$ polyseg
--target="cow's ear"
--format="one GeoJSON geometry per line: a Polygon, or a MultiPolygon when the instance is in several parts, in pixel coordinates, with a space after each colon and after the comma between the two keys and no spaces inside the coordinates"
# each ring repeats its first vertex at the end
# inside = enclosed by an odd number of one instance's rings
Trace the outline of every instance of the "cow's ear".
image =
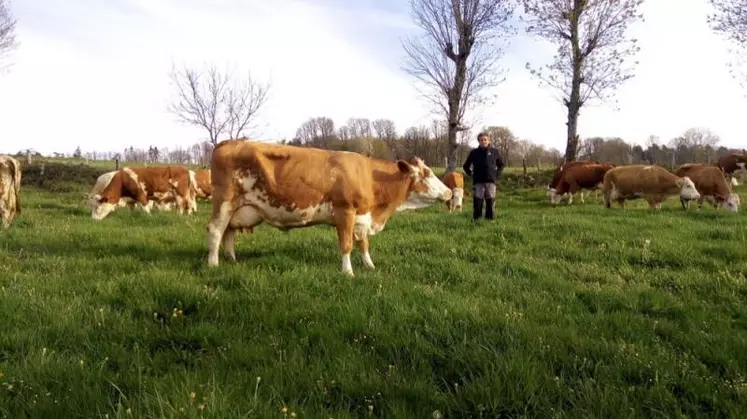
{"type": "Polygon", "coordinates": [[[398,160],[397,163],[399,169],[402,173],[406,174],[410,174],[414,171],[410,164],[403,160],[398,160]]]}

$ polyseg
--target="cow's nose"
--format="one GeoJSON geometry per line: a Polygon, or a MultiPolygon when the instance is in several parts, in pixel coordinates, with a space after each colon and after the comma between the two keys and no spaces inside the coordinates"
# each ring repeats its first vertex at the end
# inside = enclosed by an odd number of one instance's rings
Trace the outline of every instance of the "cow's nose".
{"type": "Polygon", "coordinates": [[[449,189],[447,189],[444,195],[444,200],[447,201],[451,199],[453,195],[452,191],[449,189]]]}

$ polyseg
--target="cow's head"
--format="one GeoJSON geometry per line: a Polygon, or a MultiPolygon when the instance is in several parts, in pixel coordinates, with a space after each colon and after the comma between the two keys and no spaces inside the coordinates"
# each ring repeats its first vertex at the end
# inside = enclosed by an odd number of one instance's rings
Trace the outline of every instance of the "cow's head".
{"type": "Polygon", "coordinates": [[[92,213],[91,215],[93,219],[98,221],[102,220],[118,207],[119,202],[115,203],[109,202],[107,197],[96,194],[93,197],[91,201],[92,205],[92,213]]]}
{"type": "Polygon", "coordinates": [[[726,211],[731,212],[738,212],[739,207],[740,203],[740,196],[734,193],[731,193],[723,203],[723,207],[726,211]]]}
{"type": "Polygon", "coordinates": [[[464,189],[462,188],[454,188],[452,191],[452,196],[451,203],[453,208],[461,208],[463,205],[464,189]]]}
{"type": "Polygon", "coordinates": [[[556,205],[560,203],[563,197],[563,194],[558,194],[554,188],[548,190],[547,194],[552,204],[556,205]]]}
{"type": "Polygon", "coordinates": [[[685,176],[677,180],[677,185],[680,189],[680,198],[687,200],[695,200],[700,198],[700,194],[697,190],[694,183],[689,177],[685,176]]]}
{"type": "Polygon", "coordinates": [[[401,205],[399,209],[412,209],[419,208],[434,204],[440,201],[445,202],[451,200],[453,193],[433,172],[420,158],[414,157],[410,161],[398,160],[397,165],[400,172],[410,176],[411,180],[409,187],[407,200],[401,205]]]}

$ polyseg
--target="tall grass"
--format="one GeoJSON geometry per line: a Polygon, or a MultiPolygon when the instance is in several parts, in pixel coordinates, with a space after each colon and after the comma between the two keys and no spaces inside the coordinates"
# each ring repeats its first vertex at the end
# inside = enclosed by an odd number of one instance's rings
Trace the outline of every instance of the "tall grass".
{"type": "Polygon", "coordinates": [[[238,263],[207,269],[205,228],[210,206],[202,202],[198,215],[146,214],[120,209],[102,222],[93,222],[80,199],[91,185],[81,185],[78,191],[52,192],[29,186],[24,189],[24,213],[0,239],[0,417],[196,417],[321,418],[386,417],[406,418],[505,417],[560,418],[743,417],[747,409],[747,216],[710,209],[682,211],[674,198],[659,212],[649,211],[642,202],[606,211],[592,195],[582,204],[550,206],[541,189],[513,189],[500,192],[496,222],[471,223],[469,198],[462,214],[447,214],[442,206],[395,215],[384,231],[371,239],[371,255],[378,269],[370,271],[354,256],[355,279],[343,276],[334,228],[320,226],[285,233],[263,225],[237,242],[238,263]]]}

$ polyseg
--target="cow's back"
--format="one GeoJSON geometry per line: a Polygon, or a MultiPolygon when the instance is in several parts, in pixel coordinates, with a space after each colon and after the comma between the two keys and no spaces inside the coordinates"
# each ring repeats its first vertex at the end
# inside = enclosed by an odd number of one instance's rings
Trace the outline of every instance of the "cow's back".
{"type": "Polygon", "coordinates": [[[214,149],[211,161],[211,173],[213,192],[214,211],[219,211],[222,202],[229,201],[240,194],[259,201],[264,200],[270,207],[290,209],[297,208],[303,209],[324,202],[342,206],[365,206],[370,205],[369,195],[373,189],[371,174],[371,160],[357,153],[333,151],[312,148],[227,140],[214,149]]]}
{"type": "Polygon", "coordinates": [[[456,171],[450,171],[443,177],[442,181],[449,189],[453,189],[458,188],[464,189],[464,176],[456,171]]]}
{"type": "Polygon", "coordinates": [[[640,193],[649,194],[670,193],[673,189],[678,188],[676,183],[679,177],[663,168],[657,165],[628,165],[617,167],[608,171],[605,175],[604,184],[605,189],[612,186],[622,193],[627,194],[635,194],[640,193]]]}

